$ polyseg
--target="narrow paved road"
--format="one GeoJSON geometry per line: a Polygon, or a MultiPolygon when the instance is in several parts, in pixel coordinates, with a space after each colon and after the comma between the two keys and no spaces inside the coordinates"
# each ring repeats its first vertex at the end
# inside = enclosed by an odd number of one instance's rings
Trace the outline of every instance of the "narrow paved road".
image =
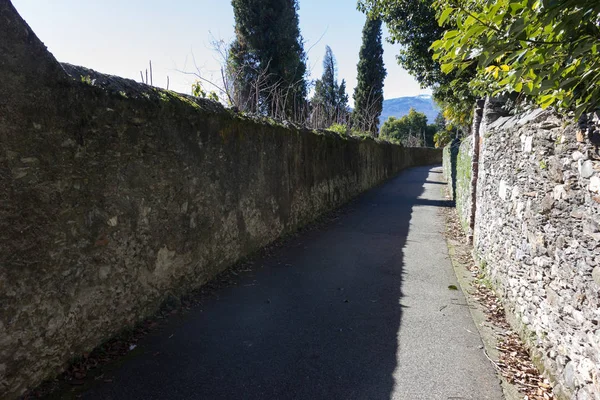
{"type": "Polygon", "coordinates": [[[85,399],[337,399],[475,400],[502,399],[501,390],[493,369],[481,350],[481,342],[461,292],[449,290],[448,285],[457,285],[442,234],[444,222],[438,210],[449,205],[442,196],[441,168],[420,167],[405,171],[384,185],[367,193],[345,207],[339,218],[316,230],[304,232],[256,264],[265,266],[241,277],[237,286],[219,290],[218,295],[184,317],[170,323],[141,342],[138,350],[143,353],[126,361],[113,371],[112,382],[96,386],[81,396],[85,399]]]}

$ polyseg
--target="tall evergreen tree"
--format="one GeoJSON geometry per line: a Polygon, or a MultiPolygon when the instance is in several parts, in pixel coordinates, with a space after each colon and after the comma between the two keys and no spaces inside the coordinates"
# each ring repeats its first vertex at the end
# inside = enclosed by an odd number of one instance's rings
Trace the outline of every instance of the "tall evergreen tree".
{"type": "Polygon", "coordinates": [[[294,118],[304,106],[307,89],[305,77],[306,71],[306,59],[299,27],[298,8],[298,0],[232,0],[235,19],[235,39],[231,49],[231,65],[230,71],[234,76],[236,95],[239,99],[241,108],[250,111],[265,113],[277,117],[294,118]]]}
{"type": "Polygon", "coordinates": [[[435,124],[436,128],[438,131],[443,130],[446,128],[447,122],[442,112],[439,112],[436,117],[434,121],[434,126],[435,124]]]}
{"type": "Polygon", "coordinates": [[[326,50],[323,62],[323,73],[321,79],[316,81],[315,89],[315,93],[312,100],[313,112],[312,119],[315,126],[319,128],[324,128],[329,126],[334,123],[345,123],[347,118],[348,101],[348,97],[346,93],[346,84],[343,79],[341,86],[337,82],[337,67],[335,58],[330,47],[326,45],[326,50]]]}
{"type": "Polygon", "coordinates": [[[382,22],[380,19],[375,19],[367,18],[363,31],[363,41],[359,55],[357,85],[353,96],[355,104],[355,108],[352,117],[353,125],[363,130],[371,132],[373,135],[377,136],[378,121],[382,110],[383,100],[383,86],[386,75],[383,59],[382,34],[381,30],[382,22]]]}
{"type": "Polygon", "coordinates": [[[337,109],[338,123],[342,123],[345,124],[349,122],[349,114],[348,99],[349,101],[348,95],[346,92],[346,82],[344,78],[339,86],[337,104],[337,109]]]}

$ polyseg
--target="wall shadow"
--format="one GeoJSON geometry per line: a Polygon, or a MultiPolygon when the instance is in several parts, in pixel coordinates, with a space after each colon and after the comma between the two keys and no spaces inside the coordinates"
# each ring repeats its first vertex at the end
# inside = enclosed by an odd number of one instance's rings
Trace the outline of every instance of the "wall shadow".
{"type": "MultiPolygon", "coordinates": [[[[443,185],[447,185],[447,183],[446,182],[442,182],[427,180],[425,181],[417,181],[405,182],[405,184],[426,184],[443,185]]],[[[441,173],[443,172],[432,171],[432,172],[441,173]]]]}
{"type": "Polygon", "coordinates": [[[447,200],[441,200],[421,199],[417,199],[419,200],[414,203],[414,205],[420,205],[436,207],[450,208],[454,208],[455,206],[455,201],[447,200]]]}
{"type": "Polygon", "coordinates": [[[402,318],[403,249],[406,243],[413,206],[419,205],[447,207],[449,202],[419,199],[431,168],[421,167],[404,171],[397,177],[359,197],[339,210],[326,224],[302,232],[266,256],[253,260],[255,268],[241,273],[232,286],[221,289],[186,316],[170,322],[159,331],[143,339],[138,345],[139,354],[103,376],[111,383],[101,383],[81,395],[85,399],[163,399],[326,399],[361,399],[388,400],[393,391],[398,339],[402,318]]]}

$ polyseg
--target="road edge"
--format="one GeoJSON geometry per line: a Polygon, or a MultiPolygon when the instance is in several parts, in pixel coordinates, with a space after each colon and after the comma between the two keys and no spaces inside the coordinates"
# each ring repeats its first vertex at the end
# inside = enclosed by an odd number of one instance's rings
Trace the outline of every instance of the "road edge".
{"type": "Polygon", "coordinates": [[[484,310],[484,306],[477,300],[473,294],[474,289],[473,284],[476,279],[468,269],[468,263],[474,263],[472,251],[465,238],[462,242],[451,237],[449,223],[450,213],[456,212],[451,208],[442,211],[444,222],[444,234],[449,256],[453,269],[461,290],[466,300],[472,318],[477,329],[473,334],[479,334],[483,345],[482,350],[494,368],[502,389],[503,395],[506,400],[522,400],[524,397],[519,391],[515,385],[510,383],[500,372],[499,368],[494,360],[499,360],[499,352],[497,349],[499,342],[499,329],[488,322],[484,310]]]}

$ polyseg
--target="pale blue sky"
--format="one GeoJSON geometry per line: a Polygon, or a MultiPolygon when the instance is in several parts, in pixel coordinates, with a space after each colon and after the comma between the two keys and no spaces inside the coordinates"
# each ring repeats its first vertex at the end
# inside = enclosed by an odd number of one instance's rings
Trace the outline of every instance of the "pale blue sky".
{"type": "MultiPolygon", "coordinates": [[[[139,71],[147,68],[148,60],[152,60],[155,86],[166,87],[166,76],[170,76],[170,89],[188,94],[195,78],[177,71],[195,71],[192,53],[204,77],[219,82],[219,61],[211,46],[211,36],[228,41],[233,38],[233,11],[229,0],[175,0],[171,1],[141,0],[12,0],[15,7],[58,60],[84,66],[98,71],[141,81],[139,71]]],[[[339,79],[347,79],[350,99],[356,84],[356,66],[365,16],[356,10],[355,0],[300,0],[300,25],[309,59],[308,64],[313,79],[320,77],[322,70],[322,58],[327,44],[331,47],[338,61],[339,79]]],[[[398,47],[385,42],[384,55],[388,76],[385,83],[385,98],[417,95],[430,92],[421,89],[414,79],[398,66],[395,59],[398,47]]]]}

